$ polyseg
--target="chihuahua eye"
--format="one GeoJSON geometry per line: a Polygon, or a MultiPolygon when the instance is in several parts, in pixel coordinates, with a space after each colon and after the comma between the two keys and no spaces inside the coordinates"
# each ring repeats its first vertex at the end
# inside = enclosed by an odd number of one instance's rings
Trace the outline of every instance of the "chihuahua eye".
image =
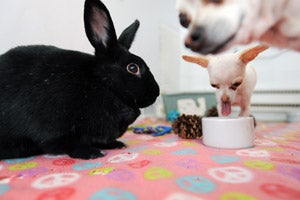
{"type": "Polygon", "coordinates": [[[215,88],[219,89],[219,85],[215,84],[211,84],[212,87],[215,88]]]}
{"type": "Polygon", "coordinates": [[[190,21],[190,17],[186,14],[180,13],[179,18],[180,24],[185,28],[187,28],[189,26],[191,19],[190,21]]]}
{"type": "Polygon", "coordinates": [[[214,3],[218,4],[223,2],[223,0],[211,0],[212,3],[214,3]]]}
{"type": "Polygon", "coordinates": [[[219,4],[223,3],[224,0],[205,0],[204,2],[206,3],[219,4]]]}
{"type": "Polygon", "coordinates": [[[129,63],[131,64],[127,65],[127,71],[132,74],[140,77],[141,76],[140,73],[140,69],[138,65],[134,63],[129,63]]]}
{"type": "Polygon", "coordinates": [[[232,85],[230,88],[230,89],[235,90],[240,86],[242,82],[237,82],[233,84],[232,85]]]}

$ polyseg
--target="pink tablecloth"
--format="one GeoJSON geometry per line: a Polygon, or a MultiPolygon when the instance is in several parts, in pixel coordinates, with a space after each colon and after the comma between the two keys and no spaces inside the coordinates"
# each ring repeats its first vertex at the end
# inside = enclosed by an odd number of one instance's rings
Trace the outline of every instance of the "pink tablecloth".
{"type": "Polygon", "coordinates": [[[130,200],[136,199],[173,200],[197,200],[201,199],[242,200],[252,200],[257,199],[266,200],[277,199],[300,200],[300,123],[282,123],[270,124],[260,123],[256,129],[256,144],[254,148],[230,150],[224,150],[207,147],[203,145],[201,140],[185,140],[172,133],[159,137],[155,137],[148,135],[135,134],[129,131],[121,138],[129,147],[122,149],[104,151],[108,154],[105,157],[93,160],[80,160],[72,159],[67,156],[52,156],[46,155],[20,159],[0,161],[0,199],[9,200],[31,199],[37,200],[100,199],[106,199],[113,200],[117,199],[130,200]]]}

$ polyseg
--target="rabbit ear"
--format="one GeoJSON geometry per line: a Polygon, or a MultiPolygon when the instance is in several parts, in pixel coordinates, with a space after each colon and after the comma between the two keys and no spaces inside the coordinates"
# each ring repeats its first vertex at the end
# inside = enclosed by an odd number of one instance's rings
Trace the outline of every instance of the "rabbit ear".
{"type": "Polygon", "coordinates": [[[123,45],[126,49],[128,49],[130,48],[133,41],[136,33],[138,29],[140,24],[138,20],[135,20],[134,22],[123,31],[119,37],[118,42],[123,45]]]}
{"type": "Polygon", "coordinates": [[[102,2],[98,0],[86,0],[85,3],[84,18],[85,28],[86,34],[90,42],[94,47],[97,50],[102,48],[105,49],[108,47],[114,46],[117,42],[117,39],[114,26],[108,10],[102,2]]]}

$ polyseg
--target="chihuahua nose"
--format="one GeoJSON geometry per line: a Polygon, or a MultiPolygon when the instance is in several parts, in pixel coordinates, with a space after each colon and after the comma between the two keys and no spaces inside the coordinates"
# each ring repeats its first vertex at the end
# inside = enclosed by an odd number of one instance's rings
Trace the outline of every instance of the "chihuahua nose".
{"type": "Polygon", "coordinates": [[[204,33],[204,28],[202,27],[199,27],[195,28],[192,32],[190,38],[191,36],[191,41],[195,43],[201,43],[203,39],[203,36],[205,32],[204,33]]]}
{"type": "Polygon", "coordinates": [[[196,51],[200,49],[203,44],[204,40],[205,31],[203,27],[198,27],[194,28],[186,39],[185,41],[185,45],[187,48],[191,48],[194,51],[196,51]]]}
{"type": "Polygon", "coordinates": [[[225,103],[230,102],[230,98],[225,94],[224,93],[221,97],[221,101],[225,103]]]}

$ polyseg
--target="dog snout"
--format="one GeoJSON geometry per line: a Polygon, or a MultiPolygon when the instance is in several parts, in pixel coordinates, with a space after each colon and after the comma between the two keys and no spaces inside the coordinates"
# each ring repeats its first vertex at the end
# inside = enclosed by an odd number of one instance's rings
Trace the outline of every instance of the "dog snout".
{"type": "Polygon", "coordinates": [[[180,13],[179,16],[179,20],[181,25],[185,28],[187,28],[189,25],[191,21],[190,15],[189,17],[188,15],[184,13],[180,13]]]}
{"type": "Polygon", "coordinates": [[[203,27],[196,27],[198,28],[194,28],[186,38],[185,42],[185,46],[188,48],[189,48],[194,51],[198,51],[201,47],[204,41],[204,39],[205,31],[203,27]]]}
{"type": "Polygon", "coordinates": [[[228,95],[224,94],[221,96],[221,101],[224,103],[226,103],[230,102],[230,99],[228,95]]]}
{"type": "Polygon", "coordinates": [[[204,33],[204,28],[200,27],[198,27],[192,31],[191,36],[191,41],[194,42],[200,42],[202,40],[204,33]]]}

